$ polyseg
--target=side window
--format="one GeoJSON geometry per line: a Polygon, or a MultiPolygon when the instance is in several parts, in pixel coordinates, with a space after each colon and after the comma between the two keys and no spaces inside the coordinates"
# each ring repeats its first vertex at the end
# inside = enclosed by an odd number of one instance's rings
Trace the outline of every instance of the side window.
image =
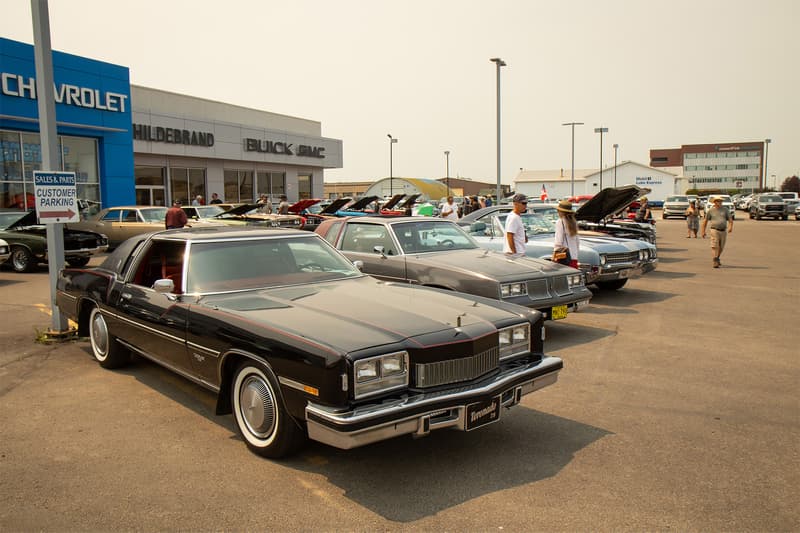
{"type": "Polygon", "coordinates": [[[155,282],[160,279],[171,279],[175,286],[175,293],[181,293],[183,284],[183,260],[185,245],[179,242],[154,240],[150,242],[150,246],[140,255],[140,259],[135,268],[135,272],[132,283],[146,287],[152,287],[155,282]]]}
{"type": "Polygon", "coordinates": [[[326,232],[322,237],[331,244],[335,246],[335,242],[338,235],[344,222],[343,220],[339,220],[334,222],[329,225],[326,232]]]}
{"type": "Polygon", "coordinates": [[[102,220],[107,221],[114,222],[118,222],[120,218],[120,210],[110,210],[103,216],[102,220]]]}
{"type": "Polygon", "coordinates": [[[397,251],[394,245],[390,234],[388,230],[385,226],[376,224],[365,224],[353,223],[345,226],[341,249],[345,251],[364,253],[376,253],[374,250],[375,246],[382,246],[386,255],[397,255],[397,251]]]}
{"type": "Polygon", "coordinates": [[[122,221],[125,222],[137,222],[137,212],[134,210],[125,210],[124,212],[123,210],[122,221]]]}

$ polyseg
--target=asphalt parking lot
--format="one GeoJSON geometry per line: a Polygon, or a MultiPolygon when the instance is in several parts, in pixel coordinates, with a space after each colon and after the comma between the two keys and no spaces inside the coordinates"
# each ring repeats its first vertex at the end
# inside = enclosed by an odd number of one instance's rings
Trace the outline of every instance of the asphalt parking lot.
{"type": "Polygon", "coordinates": [[[215,417],[213,395],[143,360],[121,371],[105,371],[93,361],[87,341],[43,345],[33,340],[50,325],[47,269],[24,275],[0,269],[0,502],[0,531],[132,530],[261,530],[612,531],[635,530],[721,531],[800,531],[800,351],[796,309],[800,292],[800,221],[750,221],[740,211],[719,269],[712,269],[709,240],[687,239],[682,220],[657,221],[660,268],[615,293],[597,292],[587,308],[547,327],[546,351],[564,358],[565,367],[557,384],[524,398],[520,407],[504,412],[500,422],[472,433],[436,432],[423,439],[401,438],[346,452],[313,443],[286,461],[269,461],[251,454],[237,437],[230,416],[215,417]]]}

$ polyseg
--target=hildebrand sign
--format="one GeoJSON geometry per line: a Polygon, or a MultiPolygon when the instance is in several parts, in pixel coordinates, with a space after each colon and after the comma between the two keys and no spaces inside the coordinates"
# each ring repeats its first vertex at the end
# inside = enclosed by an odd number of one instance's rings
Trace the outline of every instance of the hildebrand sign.
{"type": "Polygon", "coordinates": [[[173,128],[155,127],[149,125],[133,124],[133,136],[134,140],[198,146],[212,147],[214,144],[214,137],[213,133],[173,128]]]}
{"type": "Polygon", "coordinates": [[[306,145],[298,145],[296,149],[296,154],[293,150],[293,143],[275,142],[267,140],[262,140],[250,138],[244,138],[244,151],[251,152],[268,153],[286,155],[295,155],[299,157],[325,158],[324,152],[325,148],[306,145]]]}

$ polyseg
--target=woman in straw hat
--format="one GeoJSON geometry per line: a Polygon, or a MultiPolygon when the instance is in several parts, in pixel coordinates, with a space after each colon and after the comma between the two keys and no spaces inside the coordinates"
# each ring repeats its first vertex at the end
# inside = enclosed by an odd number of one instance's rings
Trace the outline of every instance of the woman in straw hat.
{"type": "Polygon", "coordinates": [[[572,208],[572,203],[568,200],[561,200],[557,207],[559,218],[556,222],[555,227],[555,234],[553,259],[562,264],[568,265],[574,268],[578,268],[579,244],[579,240],[577,223],[574,212],[572,208]]]}

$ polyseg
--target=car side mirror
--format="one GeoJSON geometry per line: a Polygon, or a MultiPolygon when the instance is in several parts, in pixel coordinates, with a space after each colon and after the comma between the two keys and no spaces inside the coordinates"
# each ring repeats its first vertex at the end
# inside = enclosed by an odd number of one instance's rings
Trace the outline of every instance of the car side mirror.
{"type": "Polygon", "coordinates": [[[153,289],[158,293],[174,293],[175,288],[173,280],[169,279],[157,279],[153,285],[153,289]]]}
{"type": "Polygon", "coordinates": [[[386,257],[385,250],[384,246],[380,245],[377,245],[373,247],[373,252],[378,253],[383,257],[386,257]]]}
{"type": "Polygon", "coordinates": [[[354,265],[359,271],[363,270],[364,263],[360,260],[356,260],[354,261],[353,262],[354,265]]]}

